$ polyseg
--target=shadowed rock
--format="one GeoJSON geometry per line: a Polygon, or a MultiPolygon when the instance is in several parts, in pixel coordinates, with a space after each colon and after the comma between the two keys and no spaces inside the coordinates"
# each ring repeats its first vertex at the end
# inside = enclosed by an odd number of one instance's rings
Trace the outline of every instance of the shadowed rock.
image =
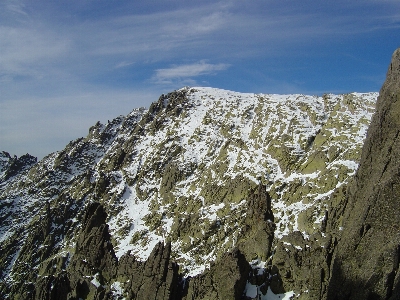
{"type": "Polygon", "coordinates": [[[154,248],[146,262],[137,261],[134,256],[130,255],[129,253],[122,256],[119,262],[118,277],[122,279],[126,282],[125,287],[125,291],[129,294],[128,299],[169,300],[177,299],[178,295],[178,287],[179,279],[178,270],[179,268],[177,264],[171,260],[170,256],[171,252],[171,243],[169,242],[165,245],[160,241],[154,248]]]}
{"type": "Polygon", "coordinates": [[[233,299],[238,300],[242,297],[248,276],[251,269],[244,255],[237,249],[223,255],[220,260],[210,267],[210,270],[206,270],[203,274],[190,279],[188,283],[187,289],[184,293],[183,300],[212,299],[220,300],[229,299],[233,299]]]}
{"type": "Polygon", "coordinates": [[[328,285],[330,267],[333,251],[335,244],[335,238],[327,234],[325,237],[318,233],[311,236],[306,241],[300,232],[296,231],[284,237],[276,244],[275,252],[272,260],[271,281],[270,286],[272,291],[277,294],[292,290],[297,291],[307,291],[305,299],[314,300],[323,299],[328,285]]]}

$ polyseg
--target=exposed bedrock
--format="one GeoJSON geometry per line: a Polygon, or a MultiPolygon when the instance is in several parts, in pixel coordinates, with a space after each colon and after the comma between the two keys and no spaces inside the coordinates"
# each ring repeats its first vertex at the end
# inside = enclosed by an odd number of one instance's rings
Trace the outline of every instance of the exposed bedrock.
{"type": "Polygon", "coordinates": [[[171,244],[158,243],[146,262],[140,262],[128,253],[121,257],[119,262],[115,255],[107,225],[105,221],[107,216],[102,205],[98,203],[92,203],[87,207],[82,223],[82,229],[78,237],[74,254],[66,270],[56,275],[44,276],[38,280],[36,287],[36,299],[114,299],[115,297],[111,291],[113,283],[121,283],[128,299],[178,299],[178,286],[179,280],[178,265],[171,261],[170,257],[171,249],[171,244]]]}
{"type": "Polygon", "coordinates": [[[400,275],[398,271],[400,258],[400,135],[400,48],[394,52],[388,71],[386,80],[382,87],[378,98],[376,111],[373,117],[362,152],[362,156],[359,168],[352,184],[348,190],[348,203],[344,212],[343,233],[337,248],[332,271],[332,278],[329,285],[328,299],[400,299],[400,275]]]}
{"type": "Polygon", "coordinates": [[[129,299],[168,300],[179,299],[241,299],[251,268],[245,256],[237,249],[225,254],[203,274],[184,281],[179,273],[179,266],[171,259],[171,243],[158,243],[155,247],[146,261],[142,262],[128,252],[118,260],[115,255],[107,225],[105,221],[107,216],[102,205],[98,203],[92,203],[87,207],[82,223],[82,228],[78,236],[74,254],[65,270],[53,275],[43,276],[38,279],[35,289],[35,299],[96,299],[101,300],[117,298],[111,287],[117,282],[124,291],[120,296],[129,299]]]}
{"type": "Polygon", "coordinates": [[[238,249],[234,249],[232,252],[224,254],[218,261],[202,274],[193,278],[189,279],[184,293],[183,300],[189,300],[212,299],[221,300],[225,299],[240,300],[243,294],[246,285],[247,279],[251,269],[249,264],[245,257],[238,249]]]}

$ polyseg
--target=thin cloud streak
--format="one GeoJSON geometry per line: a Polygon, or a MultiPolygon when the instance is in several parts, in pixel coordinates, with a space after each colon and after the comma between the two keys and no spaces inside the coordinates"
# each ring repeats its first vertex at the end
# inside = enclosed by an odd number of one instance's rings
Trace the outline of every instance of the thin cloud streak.
{"type": "Polygon", "coordinates": [[[193,77],[212,74],[218,71],[226,70],[230,66],[227,64],[210,64],[203,61],[201,61],[196,63],[183,65],[175,66],[168,68],[160,69],[156,70],[156,73],[153,78],[155,82],[160,83],[169,83],[176,79],[185,80],[190,79],[193,77]]]}
{"type": "Polygon", "coordinates": [[[57,34],[47,30],[46,31],[29,28],[17,28],[2,26],[0,26],[0,39],[2,44],[0,52],[0,75],[8,74],[12,76],[40,76],[40,72],[41,66],[52,63],[54,59],[58,59],[67,53],[69,49],[69,43],[62,39],[58,38],[57,34]]]}
{"type": "Polygon", "coordinates": [[[129,67],[135,64],[133,63],[135,62],[131,62],[123,61],[119,63],[115,66],[116,69],[129,67]]]}
{"type": "Polygon", "coordinates": [[[192,56],[200,54],[237,57],[241,52],[248,54],[247,48],[263,48],[258,50],[258,54],[265,50],[265,46],[274,54],[280,53],[282,46],[296,45],[300,42],[315,42],[315,39],[349,37],[367,32],[380,26],[381,18],[369,16],[339,15],[332,16],[316,13],[294,10],[282,15],[276,15],[266,9],[265,14],[254,15],[243,12],[231,12],[228,7],[216,12],[213,4],[202,8],[170,11],[140,16],[135,15],[120,17],[91,24],[84,23],[86,28],[82,28],[77,32],[84,32],[83,37],[92,46],[93,54],[98,55],[137,55],[145,59],[158,60],[192,56]],[[227,44],[230,48],[229,53],[223,50],[227,44]]]}

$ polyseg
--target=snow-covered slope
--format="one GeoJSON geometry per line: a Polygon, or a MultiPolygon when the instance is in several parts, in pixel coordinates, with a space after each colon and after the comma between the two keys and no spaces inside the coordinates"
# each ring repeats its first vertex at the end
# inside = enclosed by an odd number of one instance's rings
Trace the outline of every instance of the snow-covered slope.
{"type": "MultiPolygon", "coordinates": [[[[338,95],[328,94],[322,96],[255,94],[246,94],[211,88],[198,87],[182,89],[163,96],[148,109],[137,109],[125,117],[121,116],[104,125],[99,123],[90,128],[88,136],[72,142],[62,151],[51,154],[29,169],[0,183],[0,213],[1,217],[0,242],[4,253],[0,259],[2,276],[10,285],[35,280],[25,267],[27,263],[38,272],[46,273],[46,261],[67,260],[72,253],[84,208],[89,202],[98,201],[105,206],[116,253],[118,257],[129,251],[142,260],[146,259],[158,241],[172,240],[172,256],[179,263],[183,276],[193,276],[200,273],[225,252],[248,242],[243,234],[248,226],[248,201],[250,194],[260,186],[270,194],[273,217],[269,221],[276,224],[275,239],[278,240],[290,232],[299,231],[306,237],[317,231],[321,231],[331,195],[341,191],[355,173],[360,157],[360,152],[373,111],[378,94],[374,93],[338,95]]],[[[264,261],[268,259],[251,246],[246,245],[248,261],[254,258],[264,261]]],[[[55,271],[63,266],[56,264],[55,271]]]]}

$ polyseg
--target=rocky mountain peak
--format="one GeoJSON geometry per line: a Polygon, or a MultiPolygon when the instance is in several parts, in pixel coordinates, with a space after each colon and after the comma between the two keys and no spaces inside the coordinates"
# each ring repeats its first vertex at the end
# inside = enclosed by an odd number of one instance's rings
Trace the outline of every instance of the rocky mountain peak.
{"type": "Polygon", "coordinates": [[[63,150],[48,155],[41,161],[21,170],[0,182],[0,244],[3,254],[0,258],[0,269],[3,280],[0,284],[0,295],[6,298],[37,299],[56,299],[59,291],[71,298],[94,299],[251,299],[288,298],[296,295],[305,299],[319,299],[326,296],[334,254],[347,219],[343,214],[350,202],[347,189],[357,171],[365,138],[375,107],[377,93],[326,94],[322,96],[258,94],[241,93],[206,87],[182,89],[163,95],[147,109],[136,109],[126,116],[120,116],[104,124],[99,122],[90,128],[87,136],[70,142],[63,150]],[[34,272],[26,272],[27,264],[34,272]]]}
{"type": "Polygon", "coordinates": [[[387,73],[385,82],[382,88],[387,91],[388,87],[387,86],[392,84],[397,85],[399,84],[400,72],[400,48],[393,53],[392,57],[387,73]]]}

